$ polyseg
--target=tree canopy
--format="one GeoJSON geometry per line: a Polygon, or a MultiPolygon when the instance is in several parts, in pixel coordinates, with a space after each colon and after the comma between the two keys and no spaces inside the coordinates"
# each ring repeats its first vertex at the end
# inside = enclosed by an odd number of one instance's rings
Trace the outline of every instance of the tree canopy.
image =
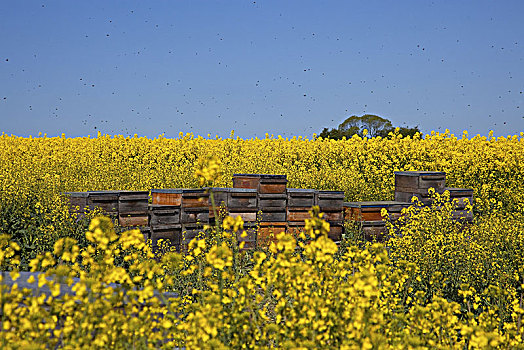
{"type": "MultiPolygon", "coordinates": [[[[395,131],[396,127],[394,127],[391,121],[385,118],[376,115],[368,114],[361,116],[352,116],[343,121],[337,128],[333,128],[330,130],[326,128],[319,134],[320,138],[341,139],[344,137],[348,138],[354,135],[373,137],[381,136],[382,137],[387,137],[389,133],[395,131]],[[367,134],[364,136],[364,130],[367,130],[367,134]]],[[[417,125],[414,127],[399,127],[398,132],[404,136],[411,136],[420,131],[417,125]]]]}

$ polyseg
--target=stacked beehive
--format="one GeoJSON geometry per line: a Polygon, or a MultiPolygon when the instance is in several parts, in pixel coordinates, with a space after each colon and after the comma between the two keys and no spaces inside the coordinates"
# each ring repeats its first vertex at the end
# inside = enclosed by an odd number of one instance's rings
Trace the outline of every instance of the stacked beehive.
{"type": "Polygon", "coordinates": [[[150,238],[152,242],[153,251],[159,250],[159,240],[165,241],[179,250],[182,237],[181,215],[182,189],[151,189],[152,203],[149,207],[149,214],[150,238]]]}
{"type": "Polygon", "coordinates": [[[257,230],[256,224],[258,207],[258,198],[256,189],[242,188],[205,188],[210,193],[209,202],[210,224],[216,224],[216,214],[222,218],[228,215],[234,218],[241,217],[244,222],[244,226],[245,236],[242,235],[243,231],[237,231],[237,238],[239,242],[244,242],[244,248],[253,248],[256,246],[257,230]],[[215,209],[213,211],[213,203],[214,201],[215,209]]]}
{"type": "Polygon", "coordinates": [[[238,188],[256,190],[258,199],[258,213],[257,217],[258,225],[257,242],[264,244],[271,240],[278,234],[286,231],[287,224],[286,217],[286,209],[287,197],[286,193],[287,181],[286,175],[250,174],[233,174],[233,184],[234,188],[238,188]]]}
{"type": "Polygon", "coordinates": [[[445,188],[446,180],[446,172],[426,171],[395,171],[395,201],[411,202],[412,197],[417,197],[423,204],[427,205],[431,204],[431,199],[428,193],[429,188],[434,188],[436,192],[441,192],[445,188]]]}
{"type": "Polygon", "coordinates": [[[305,229],[305,220],[310,218],[309,212],[313,206],[317,204],[317,191],[313,189],[303,189],[287,188],[287,225],[288,223],[287,231],[291,234],[296,235],[305,229]]]}
{"type": "Polygon", "coordinates": [[[118,217],[120,226],[125,227],[148,226],[148,211],[149,191],[119,191],[118,200],[118,217]]]}
{"type": "Polygon", "coordinates": [[[412,204],[408,202],[392,201],[369,201],[367,202],[344,202],[345,214],[345,220],[359,223],[357,228],[358,228],[367,240],[372,240],[383,241],[386,233],[386,224],[382,216],[382,209],[387,210],[389,218],[394,221],[400,218],[402,208],[408,207],[412,204]]]}
{"type": "Polygon", "coordinates": [[[316,203],[324,214],[323,219],[330,223],[330,231],[328,235],[333,241],[337,242],[341,240],[344,226],[344,216],[343,211],[344,195],[344,191],[324,191],[316,191],[316,203]]]}
{"type": "Polygon", "coordinates": [[[189,242],[203,232],[203,226],[209,223],[209,195],[204,189],[151,189],[153,201],[149,208],[150,216],[150,224],[152,245],[154,250],[158,248],[158,242],[160,239],[168,241],[179,250],[186,250],[189,242]]]}
{"type": "Polygon", "coordinates": [[[86,209],[93,210],[97,208],[101,209],[104,214],[117,219],[120,226],[128,228],[137,227],[143,232],[146,237],[148,236],[148,202],[149,196],[148,191],[90,191],[86,192],[67,192],[63,194],[68,197],[70,206],[70,211],[77,214],[79,218],[83,216],[86,209]]]}
{"type": "Polygon", "coordinates": [[[437,193],[442,194],[447,190],[450,195],[450,200],[456,202],[456,209],[453,213],[453,219],[469,222],[473,221],[473,215],[471,211],[468,212],[466,208],[466,202],[473,203],[473,189],[461,188],[450,188],[446,187],[446,172],[416,171],[400,171],[395,173],[395,200],[411,202],[412,197],[416,197],[425,205],[431,205],[433,200],[428,192],[429,188],[434,188],[437,193]]]}

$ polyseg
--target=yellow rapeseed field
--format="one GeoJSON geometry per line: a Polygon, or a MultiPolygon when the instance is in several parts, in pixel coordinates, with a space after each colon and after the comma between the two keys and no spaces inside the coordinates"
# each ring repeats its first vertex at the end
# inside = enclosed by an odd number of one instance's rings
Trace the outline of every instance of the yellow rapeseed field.
{"type": "Polygon", "coordinates": [[[49,137],[23,138],[5,135],[0,136],[0,266],[3,279],[16,279],[22,269],[46,273],[29,280],[51,294],[38,295],[28,290],[0,285],[0,347],[5,348],[174,348],[238,348],[449,349],[524,348],[524,134],[498,138],[434,133],[407,139],[392,133],[387,139],[355,137],[339,141],[316,139],[270,137],[246,140],[238,138],[210,139],[181,134],[177,139],[104,136],[81,138],[49,137]],[[388,224],[394,238],[383,244],[347,239],[338,246],[326,237],[329,226],[314,209],[306,225],[308,231],[297,238],[283,234],[265,250],[241,252],[236,242],[236,231],[242,231],[242,221],[229,219],[209,231],[206,239],[192,241],[187,256],[171,251],[156,259],[139,231],[118,232],[108,218],[98,217],[78,221],[70,215],[61,192],[95,190],[146,190],[154,188],[197,187],[201,185],[232,186],[232,173],[287,174],[289,187],[344,190],[347,200],[393,200],[394,170],[431,170],[447,172],[447,186],[474,188],[475,219],[471,226],[452,220],[453,205],[437,196],[433,207],[410,206],[400,224],[388,224]],[[60,294],[60,283],[72,285],[72,294],[60,294]]]}

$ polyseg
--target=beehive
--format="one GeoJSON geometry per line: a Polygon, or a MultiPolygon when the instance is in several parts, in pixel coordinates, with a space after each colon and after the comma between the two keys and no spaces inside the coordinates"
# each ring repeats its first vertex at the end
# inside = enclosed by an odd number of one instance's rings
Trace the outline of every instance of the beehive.
{"type": "Polygon", "coordinates": [[[119,191],[118,204],[119,224],[124,227],[139,226],[146,226],[148,223],[148,209],[149,191],[119,191]]]}

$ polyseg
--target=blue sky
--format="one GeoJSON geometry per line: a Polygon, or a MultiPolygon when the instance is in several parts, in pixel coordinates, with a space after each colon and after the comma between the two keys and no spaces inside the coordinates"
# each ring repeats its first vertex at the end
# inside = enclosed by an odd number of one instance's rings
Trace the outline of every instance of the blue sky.
{"type": "Polygon", "coordinates": [[[465,128],[471,134],[486,134],[492,129],[497,136],[524,132],[524,27],[522,23],[523,1],[211,1],[29,1],[0,1],[0,131],[25,136],[38,134],[80,136],[98,133],[156,136],[162,133],[171,138],[180,132],[227,137],[232,129],[242,138],[263,137],[265,133],[287,136],[310,136],[326,127],[335,127],[350,115],[376,114],[389,119],[396,125],[418,125],[423,132],[450,130],[460,136],[465,128]]]}

